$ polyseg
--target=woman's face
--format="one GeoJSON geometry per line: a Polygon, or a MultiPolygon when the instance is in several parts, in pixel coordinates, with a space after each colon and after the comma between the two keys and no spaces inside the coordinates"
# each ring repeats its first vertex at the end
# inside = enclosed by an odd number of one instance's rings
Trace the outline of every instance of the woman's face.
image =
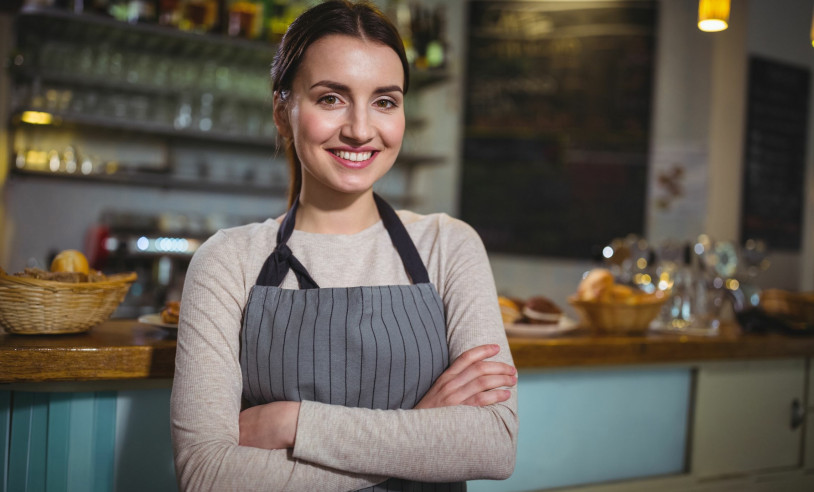
{"type": "Polygon", "coordinates": [[[403,83],[404,71],[398,56],[389,46],[344,35],[330,35],[320,39],[308,47],[293,81],[288,103],[282,105],[275,99],[275,120],[282,135],[293,140],[303,171],[303,193],[318,191],[358,194],[367,190],[393,166],[401,146],[405,127],[403,83]]]}

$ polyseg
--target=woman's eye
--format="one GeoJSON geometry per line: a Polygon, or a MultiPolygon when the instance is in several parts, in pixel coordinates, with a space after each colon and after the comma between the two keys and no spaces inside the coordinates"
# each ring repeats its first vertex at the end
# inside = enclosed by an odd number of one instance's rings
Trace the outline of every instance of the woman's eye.
{"type": "Polygon", "coordinates": [[[387,99],[376,100],[375,104],[378,108],[383,109],[391,109],[396,107],[396,103],[394,101],[387,99]]]}
{"type": "Polygon", "coordinates": [[[319,99],[320,103],[332,106],[338,104],[339,100],[337,96],[333,95],[326,95],[319,99]]]}

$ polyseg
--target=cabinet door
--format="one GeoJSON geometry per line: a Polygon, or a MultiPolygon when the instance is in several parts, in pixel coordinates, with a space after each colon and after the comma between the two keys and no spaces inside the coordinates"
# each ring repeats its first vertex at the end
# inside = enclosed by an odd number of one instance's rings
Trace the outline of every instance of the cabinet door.
{"type": "Polygon", "coordinates": [[[808,373],[807,406],[807,415],[805,423],[805,445],[804,468],[808,470],[814,470],[814,362],[809,358],[808,373]]]}
{"type": "Polygon", "coordinates": [[[700,365],[697,375],[691,463],[691,472],[698,477],[711,477],[762,470],[799,467],[801,462],[802,427],[791,429],[791,407],[795,400],[804,405],[806,363],[804,359],[712,363],[700,365]]]}

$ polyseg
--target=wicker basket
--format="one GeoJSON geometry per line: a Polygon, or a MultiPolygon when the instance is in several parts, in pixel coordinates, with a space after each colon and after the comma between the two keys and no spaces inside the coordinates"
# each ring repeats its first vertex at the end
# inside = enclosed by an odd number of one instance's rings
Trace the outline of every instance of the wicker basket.
{"type": "Polygon", "coordinates": [[[778,289],[767,289],[760,294],[760,305],[767,313],[783,317],[792,321],[810,324],[814,324],[814,292],[795,292],[778,289]]]}
{"type": "Polygon", "coordinates": [[[131,285],[137,278],[136,273],[109,275],[108,280],[97,282],[69,283],[0,274],[0,324],[7,332],[17,334],[63,334],[83,332],[109,318],[125,297],[131,285]]]}
{"type": "Polygon", "coordinates": [[[579,300],[573,297],[568,300],[580,316],[581,324],[599,334],[640,334],[645,332],[659,313],[666,300],[664,296],[658,297],[654,296],[638,303],[589,301],[579,300]]]}

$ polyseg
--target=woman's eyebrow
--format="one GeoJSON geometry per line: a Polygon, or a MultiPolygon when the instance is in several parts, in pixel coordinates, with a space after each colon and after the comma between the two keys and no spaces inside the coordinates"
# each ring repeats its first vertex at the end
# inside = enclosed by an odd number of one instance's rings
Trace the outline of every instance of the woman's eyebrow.
{"type": "Polygon", "coordinates": [[[377,88],[374,92],[375,94],[379,94],[393,92],[399,92],[403,93],[403,89],[399,86],[395,85],[390,85],[392,86],[386,86],[377,88]]]}
{"type": "MultiPolygon", "coordinates": [[[[321,86],[339,92],[347,93],[351,91],[349,86],[341,83],[327,80],[323,80],[313,84],[310,89],[321,86]]],[[[379,87],[374,90],[374,94],[380,94],[392,92],[403,92],[402,87],[395,85],[379,87]]]]}

